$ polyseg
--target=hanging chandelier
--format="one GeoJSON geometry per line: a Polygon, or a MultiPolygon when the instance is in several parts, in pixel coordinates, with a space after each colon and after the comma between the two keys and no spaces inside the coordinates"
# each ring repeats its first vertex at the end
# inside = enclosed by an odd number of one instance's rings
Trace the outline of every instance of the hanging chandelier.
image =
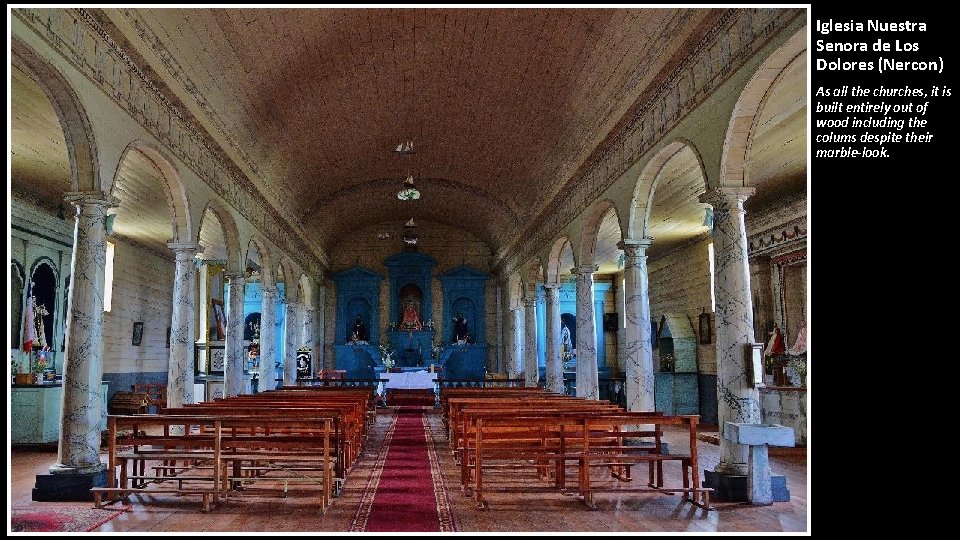
{"type": "Polygon", "coordinates": [[[406,201],[409,200],[416,200],[420,198],[420,193],[415,184],[413,175],[408,175],[401,189],[397,194],[398,199],[406,201]]]}
{"type": "Polygon", "coordinates": [[[399,155],[410,154],[416,153],[413,140],[399,143],[394,151],[399,155]]]}
{"type": "Polygon", "coordinates": [[[417,226],[414,221],[414,218],[410,218],[410,219],[404,226],[403,240],[406,245],[413,246],[417,245],[419,240],[418,236],[415,231],[417,226]]]}

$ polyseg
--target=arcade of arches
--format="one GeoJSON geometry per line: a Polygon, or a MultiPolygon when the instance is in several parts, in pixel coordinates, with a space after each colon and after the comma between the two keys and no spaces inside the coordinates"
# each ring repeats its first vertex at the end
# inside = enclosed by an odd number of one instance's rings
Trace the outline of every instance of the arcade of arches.
{"type": "MultiPolygon", "coordinates": [[[[325,398],[320,409],[336,419],[333,477],[295,488],[287,498],[235,487],[270,478],[263,460],[233,460],[236,479],[215,484],[211,511],[202,513],[199,492],[172,488],[122,499],[130,508],[94,530],[134,531],[807,531],[807,410],[807,13],[801,9],[19,9],[11,10],[10,298],[11,369],[19,374],[11,398],[12,506],[89,508],[92,488],[102,490],[117,472],[106,420],[134,390],[164,391],[153,410],[210,411],[207,407],[325,398]],[[454,413],[468,431],[501,444],[510,428],[485,432],[478,422],[539,422],[541,435],[564,418],[643,418],[664,423],[619,425],[606,476],[548,452],[550,435],[528,456],[507,443],[495,459],[520,471],[502,478],[480,466],[480,451],[447,422],[454,413]],[[695,482],[686,493],[604,492],[601,488],[640,488],[650,462],[651,486],[695,482]],[[342,402],[350,389],[371,405],[354,426],[342,402]],[[311,489],[332,491],[328,511],[317,513],[311,489]],[[598,492],[585,492],[584,473],[598,492]]],[[[142,491],[178,484],[168,476],[205,474],[199,460],[176,458],[132,478],[142,491]]],[[[170,425],[168,438],[192,435],[170,425]]]]}

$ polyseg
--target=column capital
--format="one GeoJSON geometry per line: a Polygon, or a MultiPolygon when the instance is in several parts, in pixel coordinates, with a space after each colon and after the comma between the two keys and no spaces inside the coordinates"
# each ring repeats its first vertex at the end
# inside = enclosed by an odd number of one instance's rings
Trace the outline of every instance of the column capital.
{"type": "Polygon", "coordinates": [[[528,292],[522,296],[523,302],[525,307],[534,307],[536,304],[536,292],[528,292]]]}
{"type": "Polygon", "coordinates": [[[718,187],[709,189],[698,197],[700,202],[710,204],[715,207],[725,204],[742,203],[756,192],[756,188],[752,187],[718,187]]]}
{"type": "Polygon", "coordinates": [[[571,273],[578,275],[591,275],[599,270],[599,265],[581,265],[571,269],[571,273]]]}
{"type": "Polygon", "coordinates": [[[543,283],[541,285],[545,291],[559,291],[561,284],[559,283],[543,283]]]}
{"type": "Polygon", "coordinates": [[[74,192],[68,192],[64,194],[64,201],[75,206],[86,206],[91,205],[102,206],[106,208],[110,208],[119,206],[119,199],[107,193],[96,191],[78,191],[74,192]]]}
{"type": "Polygon", "coordinates": [[[277,294],[278,290],[276,286],[261,286],[261,294],[265,296],[268,295],[273,295],[277,294]]]}
{"type": "Polygon", "coordinates": [[[168,242],[167,247],[176,253],[178,256],[182,255],[187,255],[191,258],[202,248],[197,242],[168,242]]]}
{"type": "Polygon", "coordinates": [[[242,272],[238,272],[234,273],[230,272],[224,272],[223,276],[229,283],[231,285],[239,284],[242,285],[246,276],[246,274],[242,272]]]}
{"type": "Polygon", "coordinates": [[[647,237],[636,239],[624,239],[617,243],[617,247],[625,252],[634,251],[645,251],[653,243],[653,238],[647,237]]]}

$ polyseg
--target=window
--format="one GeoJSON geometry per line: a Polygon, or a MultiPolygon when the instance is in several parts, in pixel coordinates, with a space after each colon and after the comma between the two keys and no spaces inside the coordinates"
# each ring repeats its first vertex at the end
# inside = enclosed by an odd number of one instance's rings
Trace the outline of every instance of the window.
{"type": "Polygon", "coordinates": [[[709,272],[710,278],[711,311],[716,312],[715,285],[715,277],[714,273],[715,269],[715,255],[713,242],[708,243],[709,272]]]}
{"type": "Polygon", "coordinates": [[[106,244],[105,280],[104,293],[104,312],[110,312],[112,307],[112,293],[114,273],[114,260],[115,244],[108,241],[106,244]]]}

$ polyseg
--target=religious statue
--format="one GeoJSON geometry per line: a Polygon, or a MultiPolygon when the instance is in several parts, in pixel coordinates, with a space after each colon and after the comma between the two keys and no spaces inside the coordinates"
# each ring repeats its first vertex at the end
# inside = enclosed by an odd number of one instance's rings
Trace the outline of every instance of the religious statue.
{"type": "Polygon", "coordinates": [[[564,357],[572,353],[573,346],[570,331],[566,324],[562,323],[561,333],[562,353],[564,357]]]}
{"type": "Polygon", "coordinates": [[[423,330],[423,325],[419,317],[416,303],[409,299],[404,305],[400,328],[405,331],[423,330]]]}
{"type": "Polygon", "coordinates": [[[44,317],[49,316],[49,312],[45,307],[45,305],[41,303],[36,307],[35,314],[35,318],[36,338],[37,342],[36,346],[42,349],[48,346],[47,342],[46,344],[44,317]]]}
{"type": "Polygon", "coordinates": [[[454,323],[453,328],[453,342],[457,343],[462,342],[466,342],[469,338],[468,326],[464,316],[462,313],[453,319],[454,323]]]}
{"type": "Polygon", "coordinates": [[[362,320],[362,316],[358,315],[355,320],[352,326],[351,337],[351,341],[365,341],[367,340],[365,327],[362,320]]]}

